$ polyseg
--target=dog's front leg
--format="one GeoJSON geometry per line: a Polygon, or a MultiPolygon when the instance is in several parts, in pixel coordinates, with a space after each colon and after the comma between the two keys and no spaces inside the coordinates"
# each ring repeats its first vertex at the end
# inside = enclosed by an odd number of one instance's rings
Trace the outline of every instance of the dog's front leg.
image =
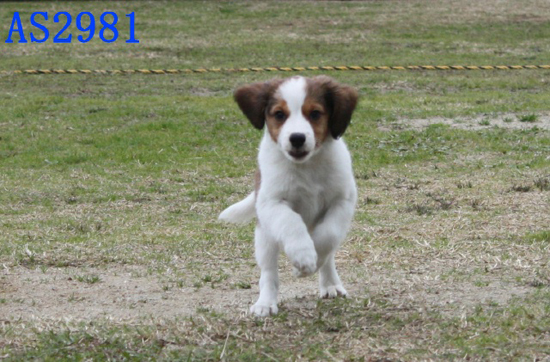
{"type": "Polygon", "coordinates": [[[261,205],[257,207],[258,223],[255,234],[255,250],[257,262],[261,270],[260,286],[260,295],[257,302],[251,308],[251,313],[260,316],[266,316],[277,313],[277,297],[279,284],[277,266],[280,245],[293,263],[294,274],[301,277],[313,274],[317,268],[317,255],[313,242],[301,217],[285,203],[261,205]]]}
{"type": "Polygon", "coordinates": [[[317,253],[313,241],[301,216],[297,213],[285,202],[280,202],[276,203],[267,203],[263,205],[258,205],[258,218],[262,228],[271,239],[282,246],[284,251],[289,258],[294,268],[293,272],[295,276],[302,277],[308,276],[314,273],[317,269],[317,253]]]}
{"type": "Polygon", "coordinates": [[[334,259],[336,251],[344,239],[350,226],[354,211],[355,205],[355,198],[345,199],[333,205],[327,212],[321,223],[316,226],[312,233],[312,235],[318,255],[319,278],[320,294],[321,298],[333,298],[339,295],[346,296],[347,292],[344,288],[337,272],[334,259]]]}
{"type": "Polygon", "coordinates": [[[267,237],[259,224],[257,224],[255,232],[255,254],[258,265],[260,267],[261,273],[259,284],[260,290],[260,295],[256,303],[252,306],[250,310],[252,314],[263,317],[278,313],[277,303],[278,287],[279,289],[278,266],[279,246],[267,237]]]}

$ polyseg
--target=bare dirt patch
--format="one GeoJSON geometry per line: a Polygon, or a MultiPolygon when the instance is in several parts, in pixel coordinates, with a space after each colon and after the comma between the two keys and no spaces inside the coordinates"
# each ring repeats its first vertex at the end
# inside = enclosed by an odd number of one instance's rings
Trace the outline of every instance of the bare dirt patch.
{"type": "Polygon", "coordinates": [[[544,130],[550,130],[550,113],[545,113],[535,114],[534,120],[530,121],[525,121],[525,117],[530,115],[521,115],[510,113],[483,115],[472,117],[462,117],[454,118],[436,117],[420,119],[401,119],[395,122],[380,124],[378,129],[385,130],[421,130],[432,125],[439,124],[450,126],[452,128],[471,130],[481,130],[495,127],[514,130],[524,130],[536,128],[544,130]]]}
{"type": "Polygon", "coordinates": [[[233,290],[222,286],[215,289],[207,287],[197,289],[192,287],[166,288],[157,276],[141,276],[146,270],[142,267],[123,267],[113,266],[106,269],[96,269],[50,268],[44,272],[38,269],[29,269],[22,267],[5,270],[1,278],[3,294],[6,299],[5,303],[0,305],[0,314],[10,319],[34,320],[38,319],[75,321],[105,318],[117,321],[129,321],[143,317],[168,318],[191,315],[200,307],[221,310],[230,309],[237,311],[246,307],[252,298],[250,290],[233,290]],[[78,281],[75,275],[96,275],[100,280],[93,283],[78,281]]]}
{"type": "MultiPolygon", "coordinates": [[[[190,316],[202,309],[224,312],[234,315],[245,315],[259,292],[256,284],[260,271],[255,271],[251,277],[256,280],[250,289],[239,289],[232,287],[232,279],[242,278],[243,271],[234,271],[233,275],[224,283],[211,287],[207,285],[197,288],[188,286],[167,288],[162,276],[142,276],[147,272],[146,268],[138,266],[110,266],[104,269],[90,268],[49,268],[45,271],[20,267],[9,268],[5,267],[0,276],[0,285],[3,301],[0,305],[0,314],[4,320],[40,321],[40,320],[87,321],[98,319],[106,319],[118,322],[129,322],[145,318],[168,319],[190,316]],[[77,280],[82,275],[97,277],[98,281],[91,283],[77,280]]],[[[292,278],[289,265],[281,265],[281,294],[283,303],[299,298],[317,297],[317,282],[313,278],[301,279],[292,278]]]]}
{"type": "MultiPolygon", "coordinates": [[[[50,268],[45,272],[20,267],[3,271],[0,278],[3,302],[0,306],[0,314],[3,321],[32,321],[36,322],[53,321],[75,322],[102,319],[125,323],[147,319],[170,319],[193,316],[200,309],[226,313],[234,316],[245,315],[258,294],[258,287],[254,284],[251,289],[233,289],[227,284],[211,288],[207,286],[198,289],[190,287],[164,289],[158,278],[132,276],[136,268],[115,268],[108,270],[87,270],[100,278],[97,283],[89,284],[75,280],[67,269],[50,268]]],[[[344,254],[340,261],[340,273],[352,298],[383,298],[396,305],[402,305],[425,310],[434,310],[456,314],[479,304],[494,302],[505,304],[515,296],[523,296],[534,290],[530,287],[515,285],[495,277],[483,287],[474,287],[470,281],[451,283],[441,280],[440,275],[446,269],[440,265],[427,268],[423,271],[411,270],[389,271],[368,263],[360,265],[357,261],[346,258],[344,254]],[[365,273],[364,267],[368,273],[364,278],[358,276],[365,273]]],[[[285,267],[281,274],[281,310],[295,310],[314,309],[317,299],[317,278],[295,279],[285,267]]]]}

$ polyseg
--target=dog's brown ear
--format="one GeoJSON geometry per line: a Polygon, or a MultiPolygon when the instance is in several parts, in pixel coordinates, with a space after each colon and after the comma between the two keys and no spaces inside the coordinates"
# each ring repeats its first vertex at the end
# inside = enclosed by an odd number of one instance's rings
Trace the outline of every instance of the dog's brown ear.
{"type": "Polygon", "coordinates": [[[337,139],[343,135],[347,128],[350,122],[358,100],[358,92],[353,88],[349,86],[340,84],[328,76],[319,76],[314,78],[318,82],[320,82],[325,89],[325,101],[330,111],[329,126],[330,133],[334,139],[337,139]]]}
{"type": "Polygon", "coordinates": [[[271,80],[271,81],[246,85],[239,88],[234,92],[234,98],[243,113],[257,129],[261,129],[264,127],[266,114],[266,109],[270,98],[281,81],[279,80],[271,80]]]}

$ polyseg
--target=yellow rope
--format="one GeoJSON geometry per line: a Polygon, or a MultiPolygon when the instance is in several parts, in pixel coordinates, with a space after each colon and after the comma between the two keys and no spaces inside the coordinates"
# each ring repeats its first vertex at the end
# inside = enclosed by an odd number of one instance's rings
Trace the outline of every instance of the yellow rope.
{"type": "Polygon", "coordinates": [[[368,71],[411,70],[481,70],[514,70],[529,69],[527,70],[541,69],[550,70],[550,65],[486,65],[482,66],[470,65],[466,66],[460,65],[412,65],[408,66],[318,66],[296,67],[261,67],[239,68],[207,68],[185,69],[115,69],[107,70],[75,69],[37,69],[15,70],[11,71],[7,70],[0,70],[0,75],[21,74],[25,75],[40,74],[136,74],[178,74],[209,73],[218,73],[223,72],[228,73],[251,72],[292,72],[315,71],[355,71],[364,70],[368,71]]]}

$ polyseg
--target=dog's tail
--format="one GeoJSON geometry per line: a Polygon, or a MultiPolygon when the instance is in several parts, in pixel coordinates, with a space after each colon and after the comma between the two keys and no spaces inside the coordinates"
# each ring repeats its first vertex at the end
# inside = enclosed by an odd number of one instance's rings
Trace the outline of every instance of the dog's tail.
{"type": "Polygon", "coordinates": [[[245,223],[251,220],[256,215],[255,208],[255,193],[253,192],[244,199],[239,202],[232,205],[226,209],[220,214],[218,219],[228,222],[235,223],[245,223]]]}

